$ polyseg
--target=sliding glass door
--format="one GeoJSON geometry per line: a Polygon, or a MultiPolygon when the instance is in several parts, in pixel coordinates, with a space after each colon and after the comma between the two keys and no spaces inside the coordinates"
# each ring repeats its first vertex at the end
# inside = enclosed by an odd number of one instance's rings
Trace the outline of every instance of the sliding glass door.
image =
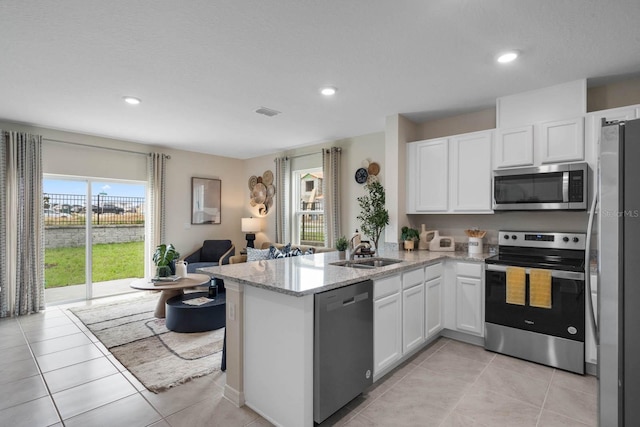
{"type": "Polygon", "coordinates": [[[134,279],[144,277],[144,242],[145,184],[141,182],[106,180],[100,181],[87,178],[46,176],[43,183],[45,213],[45,299],[48,304],[53,303],[113,295],[132,291],[128,284],[134,279]]]}

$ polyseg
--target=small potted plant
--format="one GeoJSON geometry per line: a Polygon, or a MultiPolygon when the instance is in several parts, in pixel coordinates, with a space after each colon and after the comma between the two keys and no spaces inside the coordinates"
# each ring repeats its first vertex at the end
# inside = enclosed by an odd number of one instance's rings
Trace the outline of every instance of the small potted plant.
{"type": "Polygon", "coordinates": [[[401,230],[401,238],[404,242],[404,249],[410,251],[414,249],[415,245],[415,241],[419,239],[419,234],[418,230],[405,226],[401,230]]]}
{"type": "Polygon", "coordinates": [[[167,277],[175,273],[175,262],[179,257],[180,255],[172,244],[161,244],[156,247],[153,257],[153,260],[157,268],[156,273],[156,277],[167,277]]]}
{"type": "Polygon", "coordinates": [[[336,249],[338,250],[340,259],[345,259],[346,257],[346,250],[348,246],[348,242],[345,236],[340,236],[336,241],[336,249]]]}

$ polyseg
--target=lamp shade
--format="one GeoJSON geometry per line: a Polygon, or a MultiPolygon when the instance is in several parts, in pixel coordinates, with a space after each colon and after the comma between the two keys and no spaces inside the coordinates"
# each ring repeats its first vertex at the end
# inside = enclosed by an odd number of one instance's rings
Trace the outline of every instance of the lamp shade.
{"type": "Polygon", "coordinates": [[[247,233],[252,233],[259,232],[261,228],[260,218],[242,218],[241,221],[241,228],[242,232],[247,233]]]}

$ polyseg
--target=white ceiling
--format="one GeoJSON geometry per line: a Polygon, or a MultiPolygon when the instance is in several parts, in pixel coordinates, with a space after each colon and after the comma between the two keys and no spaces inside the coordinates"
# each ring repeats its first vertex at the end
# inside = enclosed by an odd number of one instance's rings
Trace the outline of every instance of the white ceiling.
{"type": "Polygon", "coordinates": [[[0,9],[0,120],[4,120],[237,158],[249,158],[294,147],[384,130],[385,116],[401,113],[420,121],[494,105],[494,98],[587,77],[596,82],[640,72],[640,0],[418,0],[414,1],[380,0],[193,0],[189,1],[147,0],[1,0],[0,9]],[[517,63],[501,67],[494,62],[494,54],[506,48],[518,48],[523,54],[517,63]],[[328,83],[340,89],[334,98],[323,98],[317,90],[328,83]],[[271,118],[253,112],[262,106],[283,112],[271,118]],[[136,108],[121,101],[125,94],[143,99],[136,108]]]}

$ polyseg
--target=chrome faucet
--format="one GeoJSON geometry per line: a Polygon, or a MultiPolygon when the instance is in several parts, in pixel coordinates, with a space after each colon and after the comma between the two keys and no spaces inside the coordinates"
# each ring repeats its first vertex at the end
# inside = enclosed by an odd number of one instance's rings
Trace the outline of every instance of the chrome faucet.
{"type": "Polygon", "coordinates": [[[352,261],[354,260],[355,255],[359,249],[369,247],[368,243],[361,242],[352,249],[349,255],[349,260],[352,261]]]}

